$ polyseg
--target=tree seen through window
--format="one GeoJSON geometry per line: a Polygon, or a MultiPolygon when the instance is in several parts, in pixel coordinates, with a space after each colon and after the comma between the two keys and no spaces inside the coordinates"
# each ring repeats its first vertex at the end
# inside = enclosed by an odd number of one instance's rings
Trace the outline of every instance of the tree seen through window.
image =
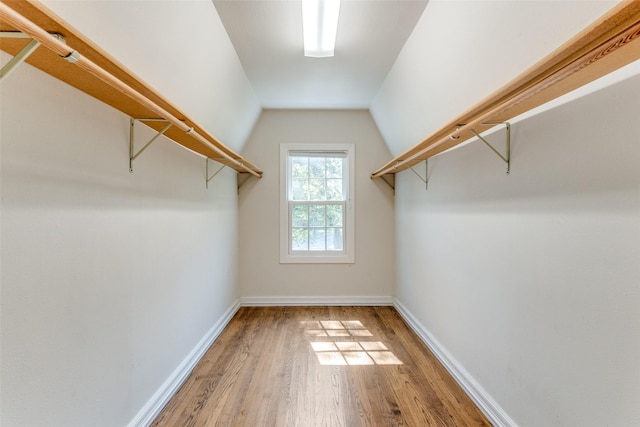
{"type": "Polygon", "coordinates": [[[291,213],[291,251],[344,251],[344,226],[346,194],[343,175],[345,167],[345,156],[323,155],[290,155],[291,184],[289,197],[291,213]]]}

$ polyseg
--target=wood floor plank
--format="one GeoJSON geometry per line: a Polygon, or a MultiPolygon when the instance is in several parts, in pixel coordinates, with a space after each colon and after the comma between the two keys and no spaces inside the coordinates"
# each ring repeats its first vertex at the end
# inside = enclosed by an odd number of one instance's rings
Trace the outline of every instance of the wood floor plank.
{"type": "Polygon", "coordinates": [[[303,427],[438,426],[489,426],[487,420],[392,307],[242,307],[237,313],[176,394],[154,421],[152,426],[242,426],[253,427],[272,426],[303,427]]]}

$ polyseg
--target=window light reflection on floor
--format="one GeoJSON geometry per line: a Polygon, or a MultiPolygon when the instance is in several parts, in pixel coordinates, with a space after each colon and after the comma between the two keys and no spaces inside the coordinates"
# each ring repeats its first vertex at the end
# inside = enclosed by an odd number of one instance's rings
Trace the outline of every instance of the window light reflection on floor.
{"type": "Polygon", "coordinates": [[[360,341],[369,337],[373,337],[372,333],[365,328],[360,321],[356,320],[348,321],[304,321],[300,323],[308,337],[316,339],[338,337],[354,337],[359,341],[313,341],[311,345],[321,365],[398,365],[402,363],[381,341],[360,341]]]}
{"type": "Polygon", "coordinates": [[[362,324],[360,321],[355,320],[351,321],[305,321],[301,322],[306,334],[310,336],[323,337],[335,337],[348,336],[369,337],[373,336],[362,324]]]}

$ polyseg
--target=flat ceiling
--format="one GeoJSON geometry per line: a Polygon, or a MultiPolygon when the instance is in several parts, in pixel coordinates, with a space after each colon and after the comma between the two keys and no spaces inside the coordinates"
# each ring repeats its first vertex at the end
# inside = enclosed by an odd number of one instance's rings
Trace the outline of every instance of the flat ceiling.
{"type": "Polygon", "coordinates": [[[301,0],[212,0],[248,77],[251,82],[263,108],[294,109],[368,109],[390,69],[425,8],[428,0],[342,0],[336,43],[335,56],[331,58],[304,58],[302,31],[301,0]]]}

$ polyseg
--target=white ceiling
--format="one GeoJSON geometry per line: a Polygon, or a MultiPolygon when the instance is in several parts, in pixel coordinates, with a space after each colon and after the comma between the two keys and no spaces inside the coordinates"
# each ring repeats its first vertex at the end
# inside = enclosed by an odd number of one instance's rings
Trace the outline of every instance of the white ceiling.
{"type": "Polygon", "coordinates": [[[302,35],[301,0],[213,0],[217,10],[248,77],[252,84],[261,104],[265,108],[304,109],[311,108],[369,108],[383,81],[426,6],[428,0],[342,0],[336,41],[335,56],[331,58],[304,58],[302,35]]]}

